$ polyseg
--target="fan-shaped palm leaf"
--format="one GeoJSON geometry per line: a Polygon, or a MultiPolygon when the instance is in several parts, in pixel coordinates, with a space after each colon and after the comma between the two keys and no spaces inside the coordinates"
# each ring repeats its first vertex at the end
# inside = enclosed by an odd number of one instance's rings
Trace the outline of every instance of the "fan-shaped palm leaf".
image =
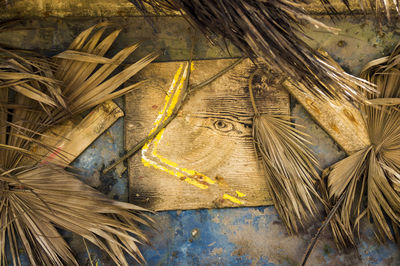
{"type": "Polygon", "coordinates": [[[277,114],[259,114],[257,109],[252,90],[252,80],[256,72],[250,76],[249,83],[249,90],[255,114],[253,121],[253,136],[256,149],[261,158],[261,162],[265,171],[265,175],[275,208],[284,222],[287,228],[289,233],[297,233],[299,224],[302,226],[306,222],[310,220],[316,213],[315,199],[319,198],[318,194],[315,188],[315,183],[319,178],[314,166],[319,165],[308,145],[307,135],[290,123],[290,117],[277,114]]]}
{"type": "Polygon", "coordinates": [[[105,251],[117,265],[126,265],[125,252],[140,262],[144,261],[136,243],[147,243],[147,239],[138,227],[138,224],[150,225],[150,220],[138,212],[144,209],[134,205],[113,201],[81,182],[73,175],[58,167],[50,165],[41,165],[26,167],[27,163],[31,164],[40,161],[37,155],[29,149],[32,142],[53,152],[53,148],[37,140],[38,136],[47,137],[42,133],[56,123],[82,112],[98,104],[121,95],[140,85],[137,83],[117,91],[115,90],[156,57],[158,53],[152,53],[113,76],[114,70],[137,48],[137,44],[122,50],[110,59],[103,57],[120,32],[116,30],[101,41],[107,23],[103,23],[86,30],[74,40],[68,50],[51,59],[47,59],[28,52],[16,52],[0,49],[0,218],[1,222],[0,237],[0,264],[8,263],[5,251],[8,247],[12,255],[12,263],[20,264],[18,253],[20,245],[24,248],[32,265],[69,265],[77,263],[68,246],[57,230],[61,228],[77,234],[105,251]]]}
{"type": "Polygon", "coordinates": [[[329,193],[329,199],[332,205],[345,193],[345,198],[337,214],[338,219],[331,221],[332,226],[337,228],[340,223],[339,233],[349,236],[347,239],[335,238],[342,247],[354,243],[354,231],[358,231],[358,227],[361,219],[365,216],[371,218],[377,230],[377,237],[383,241],[387,238],[394,241],[400,224],[400,192],[399,188],[400,180],[400,113],[398,107],[400,92],[400,54],[400,46],[397,46],[390,56],[372,61],[362,70],[362,77],[376,84],[380,93],[378,98],[373,94],[367,93],[370,102],[383,105],[363,105],[362,108],[365,115],[368,132],[372,145],[355,153],[332,166],[327,178],[327,186],[329,193]]]}
{"type": "Polygon", "coordinates": [[[43,165],[34,167],[24,167],[0,173],[0,219],[1,223],[0,236],[0,256],[2,265],[8,265],[5,253],[5,244],[8,237],[13,265],[20,265],[17,242],[20,240],[23,247],[27,254],[32,265],[78,265],[69,247],[60,234],[57,229],[63,229],[77,234],[96,245],[106,252],[117,265],[128,265],[124,252],[132,256],[139,262],[145,261],[136,244],[148,243],[148,239],[138,227],[138,224],[150,225],[152,220],[141,213],[144,209],[131,204],[119,202],[109,199],[92,188],[84,184],[70,173],[58,167],[50,165],[43,165]]]}
{"type": "Polygon", "coordinates": [[[103,23],[85,30],[73,41],[68,50],[60,53],[50,60],[32,56],[26,59],[26,52],[22,55],[4,49],[0,50],[3,62],[0,66],[0,88],[9,88],[27,97],[40,102],[50,118],[56,123],[67,118],[81,113],[103,102],[117,97],[132,90],[140,85],[140,82],[115,92],[120,86],[157,57],[159,53],[151,53],[135,63],[128,66],[120,72],[112,76],[111,75],[121,64],[140,44],[135,44],[120,51],[111,59],[104,57],[119,34],[121,30],[116,30],[101,40],[108,23],[103,23]]]}

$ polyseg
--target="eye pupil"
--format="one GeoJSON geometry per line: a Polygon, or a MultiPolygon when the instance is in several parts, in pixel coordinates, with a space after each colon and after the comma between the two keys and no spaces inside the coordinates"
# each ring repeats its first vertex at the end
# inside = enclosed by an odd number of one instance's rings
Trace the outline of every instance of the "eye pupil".
{"type": "Polygon", "coordinates": [[[234,126],[231,122],[222,120],[217,120],[213,123],[214,129],[225,133],[230,131],[234,130],[234,126]]]}

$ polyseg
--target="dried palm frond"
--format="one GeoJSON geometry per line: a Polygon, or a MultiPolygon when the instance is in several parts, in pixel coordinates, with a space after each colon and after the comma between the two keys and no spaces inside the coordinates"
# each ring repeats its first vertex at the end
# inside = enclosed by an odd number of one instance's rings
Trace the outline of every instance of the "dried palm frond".
{"type": "Polygon", "coordinates": [[[320,28],[336,31],[336,29],[330,28],[307,15],[304,9],[298,3],[281,0],[264,1],[260,0],[240,0],[236,1],[226,0],[173,0],[167,1],[144,0],[129,0],[137,5],[147,3],[156,8],[162,7],[165,2],[169,5],[173,5],[175,9],[181,11],[191,24],[195,25],[212,39],[212,35],[218,35],[230,40],[235,45],[256,62],[267,65],[272,68],[280,70],[282,74],[287,75],[294,80],[304,83],[311,93],[322,99],[350,99],[354,101],[360,101],[364,99],[361,93],[352,89],[352,87],[359,86],[366,90],[373,90],[370,84],[363,80],[350,75],[329,63],[329,60],[306,44],[301,38],[306,37],[299,24],[306,22],[320,28]]]}
{"type": "MultiPolygon", "coordinates": [[[[79,35],[70,46],[68,50],[55,56],[55,61],[58,66],[55,75],[56,79],[62,81],[63,86],[62,93],[65,98],[68,105],[68,110],[72,115],[80,113],[103,102],[121,96],[142,84],[140,83],[133,84],[116,92],[113,92],[157,57],[159,52],[151,53],[133,64],[129,65],[125,69],[111,77],[109,77],[128,56],[137,49],[140,44],[137,43],[120,51],[110,59],[103,57],[118,36],[121,30],[116,30],[100,41],[100,39],[105,30],[106,24],[100,24],[90,28],[79,35]],[[91,33],[97,28],[99,29],[90,37],[91,33]]],[[[57,114],[58,117],[63,114],[57,114]]]]}
{"type": "Polygon", "coordinates": [[[5,169],[10,169],[17,166],[21,158],[22,154],[29,155],[27,151],[29,144],[37,134],[44,132],[49,126],[81,113],[103,102],[120,96],[139,86],[140,82],[116,91],[122,84],[157,57],[158,53],[152,53],[113,76],[109,77],[116,69],[140,44],[135,44],[120,51],[111,59],[105,58],[104,54],[108,51],[120,32],[120,30],[115,31],[101,40],[102,35],[106,29],[107,23],[103,23],[92,27],[82,33],[73,41],[68,50],[50,59],[45,58],[33,53],[21,51],[12,51],[0,48],[0,106],[2,113],[0,135],[4,138],[2,142],[0,166],[5,169]],[[5,155],[5,148],[10,148],[10,146],[18,147],[5,155]],[[99,30],[92,34],[95,29],[99,30]]]}
{"type": "Polygon", "coordinates": [[[29,147],[32,142],[41,143],[34,139],[40,132],[44,132],[51,124],[48,119],[50,111],[49,108],[56,106],[56,101],[51,92],[58,88],[58,84],[53,79],[45,77],[49,70],[47,60],[39,57],[29,57],[29,54],[22,57],[8,51],[0,49],[0,155],[0,169],[11,169],[17,167],[20,163],[23,156],[27,156],[35,160],[39,160],[35,154],[29,151],[29,147]]]}
{"type": "Polygon", "coordinates": [[[79,181],[77,177],[56,166],[39,164],[28,168],[26,158],[39,162],[41,158],[29,149],[32,143],[53,151],[55,149],[38,140],[37,136],[48,137],[42,133],[56,123],[89,109],[102,102],[119,96],[137,87],[140,82],[117,91],[116,89],[156,57],[158,53],[152,53],[113,76],[109,77],[124,60],[137,48],[137,44],[122,50],[111,59],[105,58],[105,54],[120,32],[115,31],[100,41],[107,25],[103,23],[86,30],[75,39],[68,50],[51,59],[46,59],[32,53],[0,49],[0,221],[0,264],[8,263],[5,250],[11,250],[13,264],[21,264],[18,254],[19,246],[25,250],[32,265],[69,265],[77,263],[68,246],[56,229],[60,228],[76,233],[106,252],[117,265],[127,265],[125,253],[131,255],[140,263],[144,261],[136,243],[147,243],[147,239],[138,227],[138,224],[150,225],[151,221],[140,213],[143,209],[136,206],[107,199],[105,196],[79,181]]]}
{"type": "Polygon", "coordinates": [[[140,82],[116,91],[124,83],[158,56],[159,52],[151,53],[113,76],[109,77],[139,45],[138,43],[124,49],[119,52],[111,58],[104,57],[119,34],[121,30],[116,30],[101,40],[108,23],[101,23],[84,31],[73,41],[68,50],[56,55],[50,60],[40,59],[39,65],[39,57],[27,61],[26,54],[22,55],[16,52],[1,49],[0,80],[0,88],[9,88],[30,98],[39,101],[53,122],[59,122],[70,117],[81,113],[105,101],[121,96],[139,86],[140,82]]]}
{"type": "Polygon", "coordinates": [[[139,223],[148,226],[152,224],[151,219],[142,213],[143,209],[134,205],[109,199],[92,188],[84,184],[70,173],[58,167],[50,165],[43,165],[32,167],[25,167],[0,172],[0,219],[1,223],[0,236],[0,261],[1,265],[7,265],[6,246],[7,241],[10,249],[12,262],[15,265],[21,265],[19,257],[19,245],[23,247],[32,265],[78,265],[78,264],[68,245],[58,231],[58,229],[64,229],[77,234],[104,250],[117,265],[128,265],[124,253],[125,252],[133,257],[140,263],[145,261],[136,244],[148,243],[148,239],[139,228],[139,223]]]}
{"type": "Polygon", "coordinates": [[[390,56],[384,57],[373,61],[366,65],[362,72],[362,77],[376,84],[380,94],[378,99],[376,95],[367,93],[369,101],[379,105],[363,105],[361,109],[364,113],[371,146],[357,152],[331,166],[326,179],[329,200],[333,206],[344,194],[344,199],[339,208],[335,219],[330,222],[333,227],[336,240],[340,246],[354,245],[354,232],[359,232],[359,225],[362,218],[367,217],[372,220],[376,229],[376,235],[380,241],[391,240],[398,240],[396,236],[400,225],[400,111],[399,107],[400,87],[400,46],[398,45],[390,56]],[[337,237],[344,234],[345,238],[337,237]]]}
{"type": "MultiPolygon", "coordinates": [[[[379,1],[363,0],[359,0],[358,2],[361,9],[365,14],[369,11],[374,14],[375,14],[376,18],[380,19],[382,13],[387,18],[390,22],[391,18],[391,10],[395,9],[398,14],[400,14],[399,1],[397,0],[389,1],[385,0],[379,1]]],[[[333,6],[332,5],[330,0],[320,0],[321,3],[327,11],[331,14],[337,14],[337,12],[333,6]]],[[[349,11],[351,11],[350,4],[348,0],[341,0],[342,3],[346,6],[349,11]]]]}
{"type": "Polygon", "coordinates": [[[264,169],[268,187],[275,207],[282,220],[283,220],[290,234],[297,233],[299,224],[303,226],[304,222],[309,221],[316,213],[317,209],[315,203],[315,199],[319,198],[318,194],[315,188],[315,183],[319,178],[314,166],[319,164],[308,146],[307,135],[294,127],[290,121],[290,117],[277,114],[260,114],[257,109],[253,95],[252,88],[252,80],[257,71],[250,76],[249,83],[249,90],[255,115],[253,122],[253,136],[256,149],[261,158],[262,165],[264,169]]]}

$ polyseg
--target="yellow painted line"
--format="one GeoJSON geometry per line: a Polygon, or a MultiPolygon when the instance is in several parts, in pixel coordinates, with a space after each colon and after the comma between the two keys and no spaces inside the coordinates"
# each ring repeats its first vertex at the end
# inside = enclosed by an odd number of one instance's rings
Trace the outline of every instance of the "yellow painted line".
{"type": "Polygon", "coordinates": [[[168,106],[169,100],[170,102],[171,95],[174,91],[176,84],[177,83],[182,71],[183,67],[183,63],[181,63],[176,73],[175,74],[172,82],[166,96],[165,97],[165,104],[162,110],[160,111],[158,116],[153,124],[153,127],[149,134],[150,135],[156,130],[162,119],[168,106]]]}
{"type": "Polygon", "coordinates": [[[223,197],[223,199],[225,199],[237,204],[243,204],[243,202],[238,199],[237,198],[232,196],[228,194],[224,194],[223,197]]]}
{"type": "MultiPolygon", "coordinates": [[[[142,162],[144,166],[151,167],[177,177],[188,183],[201,189],[208,189],[209,187],[207,184],[211,185],[217,182],[205,175],[194,170],[179,167],[177,163],[170,160],[158,154],[157,149],[165,131],[165,127],[152,139],[151,139],[142,147],[142,162]],[[153,147],[151,152],[151,156],[158,159],[163,165],[148,158],[146,154],[150,148],[151,143],[153,147]],[[200,182],[194,178],[200,179],[203,182],[200,182]]],[[[174,76],[174,78],[171,84],[168,92],[165,98],[165,103],[163,108],[154,122],[153,127],[149,134],[150,135],[157,129],[161,122],[166,121],[172,114],[178,102],[188,74],[188,63],[186,66],[182,75],[183,64],[181,64],[174,76]]],[[[238,204],[243,204],[240,200],[227,194],[224,194],[223,198],[238,204]]],[[[244,197],[246,194],[236,191],[239,197],[244,197]]],[[[195,69],[193,61],[191,65],[191,70],[195,69]]]]}
{"type": "Polygon", "coordinates": [[[241,192],[236,190],[236,193],[238,197],[244,197],[247,195],[241,192]]]}
{"type": "MultiPolygon", "coordinates": [[[[154,168],[180,178],[184,178],[185,177],[184,181],[199,188],[207,190],[208,186],[193,179],[189,177],[186,177],[178,167],[177,163],[171,161],[157,154],[156,148],[163,135],[165,129],[162,129],[156,136],[156,137],[150,140],[143,146],[142,151],[142,162],[144,166],[149,167],[154,167],[154,168]],[[153,141],[154,147],[151,153],[152,156],[157,158],[165,165],[175,169],[176,171],[167,168],[148,158],[147,159],[146,153],[150,147],[150,145],[153,141]]],[[[172,113],[179,99],[187,75],[188,65],[185,69],[182,77],[179,81],[178,88],[174,91],[183,68],[183,64],[181,64],[179,68],[175,74],[168,93],[165,98],[165,102],[164,106],[162,110],[153,124],[153,127],[149,134],[149,135],[153,133],[158,127],[161,122],[166,120],[172,113]],[[165,112],[167,114],[164,118],[165,112]]]]}
{"type": "Polygon", "coordinates": [[[165,129],[162,129],[158,135],[155,138],[153,142],[154,147],[153,145],[152,156],[153,156],[157,158],[163,163],[177,169],[178,170],[184,173],[189,176],[196,176],[200,178],[201,176],[202,181],[207,183],[209,184],[213,184],[216,182],[207,176],[194,170],[189,169],[185,168],[179,168],[177,163],[174,162],[162,156],[157,153],[157,149],[160,141],[162,138],[165,129]]]}

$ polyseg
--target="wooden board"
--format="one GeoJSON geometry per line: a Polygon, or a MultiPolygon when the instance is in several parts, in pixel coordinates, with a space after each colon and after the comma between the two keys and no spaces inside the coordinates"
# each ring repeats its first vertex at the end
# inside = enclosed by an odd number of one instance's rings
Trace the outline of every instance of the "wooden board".
{"type": "MultiPolygon", "coordinates": [[[[140,11],[138,11],[132,3],[127,0],[115,0],[111,1],[107,0],[14,0],[5,8],[7,12],[0,12],[0,19],[4,19],[29,17],[46,17],[50,16],[57,17],[76,17],[93,16],[104,17],[127,16],[138,16],[142,15],[140,11]]],[[[309,12],[316,14],[327,14],[326,10],[319,0],[311,0],[301,5],[309,12]]],[[[350,13],[346,6],[342,2],[341,0],[331,0],[330,2],[339,13],[350,13]]],[[[349,0],[349,5],[354,13],[361,13],[361,8],[357,0],[349,0]]],[[[180,13],[166,10],[166,13],[160,15],[180,15],[180,13]]],[[[395,11],[394,5],[391,5],[391,9],[395,11]]],[[[367,7],[367,13],[370,13],[369,9],[367,7]]],[[[151,7],[148,11],[152,12],[151,7]]]]}
{"type": "Polygon", "coordinates": [[[336,142],[347,154],[351,154],[369,146],[370,142],[365,123],[359,110],[350,103],[343,100],[341,101],[333,101],[325,102],[310,94],[304,93],[304,85],[297,83],[293,83],[288,80],[283,83],[287,89],[303,106],[314,119],[336,142]]]}
{"type": "Polygon", "coordinates": [[[45,137],[41,137],[40,140],[46,144],[55,148],[54,152],[49,152],[48,150],[36,145],[31,148],[35,153],[43,157],[42,163],[49,162],[56,163],[69,164],[76,158],[92,143],[119,118],[124,115],[123,111],[112,101],[108,101],[96,107],[84,118],[76,118],[66,121],[60,125],[54,127],[49,131],[44,133],[45,137]]]}
{"type": "MultiPolygon", "coordinates": [[[[290,94],[296,98],[313,118],[336,142],[347,154],[351,154],[367,147],[371,145],[365,122],[359,109],[349,101],[344,100],[333,100],[327,101],[319,99],[310,93],[306,93],[307,89],[303,84],[288,79],[283,84],[290,94]]],[[[326,51],[320,49],[319,52],[329,59],[332,65],[341,70],[341,66],[335,61],[334,61],[326,51]]]]}
{"type": "MultiPolygon", "coordinates": [[[[271,205],[271,200],[266,188],[265,179],[258,165],[251,137],[253,113],[248,93],[248,78],[253,70],[251,60],[246,60],[212,83],[197,91],[190,97],[177,116],[147,147],[129,159],[129,177],[130,201],[153,210],[194,209],[203,208],[271,205]]],[[[126,96],[125,137],[126,150],[130,148],[140,140],[149,134],[157,117],[161,114],[168,97],[168,91],[179,67],[184,66],[185,62],[169,62],[167,63],[153,63],[137,75],[139,79],[150,79],[146,86],[126,96]]],[[[289,101],[287,92],[265,84],[272,84],[277,76],[261,78],[256,76],[253,83],[256,91],[256,100],[260,109],[264,112],[276,108],[283,114],[289,114],[289,101]]],[[[190,81],[191,84],[197,84],[209,78],[233,62],[233,59],[195,61],[190,81]]]]}

